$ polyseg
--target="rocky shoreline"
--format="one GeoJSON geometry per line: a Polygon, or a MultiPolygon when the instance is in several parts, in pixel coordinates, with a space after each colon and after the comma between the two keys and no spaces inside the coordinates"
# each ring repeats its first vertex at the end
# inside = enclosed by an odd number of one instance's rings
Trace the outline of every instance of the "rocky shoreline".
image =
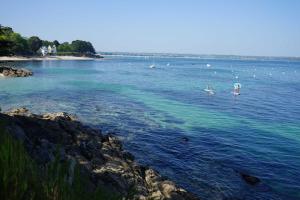
{"type": "Polygon", "coordinates": [[[7,66],[0,66],[0,75],[10,77],[26,77],[34,75],[32,74],[34,73],[26,69],[22,68],[18,68],[7,66]]]}
{"type": "Polygon", "coordinates": [[[171,181],[164,178],[156,171],[148,167],[137,164],[134,160],[134,156],[128,152],[124,151],[121,143],[113,134],[103,135],[100,130],[96,130],[86,126],[81,123],[73,116],[66,113],[50,113],[42,115],[33,114],[25,108],[19,109],[15,109],[5,113],[0,113],[0,121],[4,123],[4,129],[11,135],[18,140],[22,141],[30,156],[40,165],[44,165],[53,160],[55,156],[55,150],[60,146],[60,156],[62,160],[66,160],[78,163],[85,173],[89,178],[89,183],[91,188],[101,187],[112,193],[127,196],[131,189],[134,188],[134,197],[131,199],[144,200],[150,199],[159,200],[167,199],[182,200],[195,200],[199,198],[179,187],[171,181]]]}

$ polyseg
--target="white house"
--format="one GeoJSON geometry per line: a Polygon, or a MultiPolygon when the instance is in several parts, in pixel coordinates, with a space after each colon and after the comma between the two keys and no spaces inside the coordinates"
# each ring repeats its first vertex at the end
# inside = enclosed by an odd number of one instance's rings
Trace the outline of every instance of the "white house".
{"type": "Polygon", "coordinates": [[[42,56],[46,56],[48,53],[48,49],[44,46],[43,45],[40,49],[40,51],[42,55],[42,56]]]}
{"type": "Polygon", "coordinates": [[[52,48],[49,44],[48,47],[48,54],[52,54],[52,48]]]}
{"type": "Polygon", "coordinates": [[[42,46],[39,50],[40,53],[41,51],[42,56],[51,55],[56,55],[57,51],[57,49],[55,45],[52,46],[52,48],[49,44],[48,49],[46,46],[42,46]]]}

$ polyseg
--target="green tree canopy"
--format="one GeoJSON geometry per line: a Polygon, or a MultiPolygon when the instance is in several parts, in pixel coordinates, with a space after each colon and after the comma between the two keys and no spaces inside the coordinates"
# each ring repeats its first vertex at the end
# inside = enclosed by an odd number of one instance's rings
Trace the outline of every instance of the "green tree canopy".
{"type": "Polygon", "coordinates": [[[60,44],[57,40],[54,40],[53,43],[57,48],[60,44]]]}
{"type": "Polygon", "coordinates": [[[42,40],[37,36],[33,36],[28,39],[22,37],[19,33],[15,33],[11,27],[5,27],[0,25],[0,56],[11,55],[22,55],[37,54],[37,52],[41,46],[47,46],[45,47],[56,45],[58,52],[62,52],[75,53],[76,55],[80,55],[95,54],[95,50],[93,46],[90,42],[86,41],[78,40],[72,41],[72,43],[65,42],[61,44],[56,40],[52,41],[42,40]]]}
{"type": "Polygon", "coordinates": [[[42,40],[40,40],[40,38],[36,36],[33,36],[29,38],[28,41],[29,49],[34,53],[35,53],[39,50],[42,45],[42,40]]]}
{"type": "Polygon", "coordinates": [[[13,41],[11,40],[10,35],[11,33],[12,35],[13,31],[10,27],[5,27],[0,25],[0,54],[1,56],[5,55],[9,55],[12,54],[11,49],[13,45],[13,41]]]}
{"type": "Polygon", "coordinates": [[[9,27],[5,27],[0,24],[0,35],[8,35],[13,33],[13,29],[9,27]]]}
{"type": "Polygon", "coordinates": [[[53,42],[45,40],[43,40],[42,43],[43,46],[47,46],[46,47],[50,45],[51,47],[53,44],[53,42]]]}
{"type": "Polygon", "coordinates": [[[30,54],[29,48],[28,47],[27,40],[20,35],[20,34],[13,32],[12,28],[8,27],[4,27],[0,25],[0,55],[26,55],[30,54]]]}
{"type": "Polygon", "coordinates": [[[75,40],[74,42],[73,40],[71,44],[74,52],[85,53],[93,53],[94,55],[95,51],[95,50],[93,46],[90,42],[79,40],[75,40]]]}
{"type": "Polygon", "coordinates": [[[13,33],[9,35],[10,40],[12,41],[11,52],[15,55],[26,55],[30,54],[29,48],[28,45],[27,40],[23,38],[20,34],[16,33],[13,33]]]}
{"type": "Polygon", "coordinates": [[[60,52],[72,52],[73,51],[72,46],[67,42],[65,42],[61,44],[57,47],[57,50],[60,52]]]}

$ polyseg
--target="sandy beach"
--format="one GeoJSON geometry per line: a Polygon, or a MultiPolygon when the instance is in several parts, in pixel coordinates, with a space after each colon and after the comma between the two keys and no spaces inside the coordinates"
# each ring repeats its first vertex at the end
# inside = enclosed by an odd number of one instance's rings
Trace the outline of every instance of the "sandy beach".
{"type": "Polygon", "coordinates": [[[0,56],[0,61],[34,61],[51,60],[93,60],[97,58],[84,57],[68,56],[55,56],[37,57],[31,57],[13,56],[0,56]]]}

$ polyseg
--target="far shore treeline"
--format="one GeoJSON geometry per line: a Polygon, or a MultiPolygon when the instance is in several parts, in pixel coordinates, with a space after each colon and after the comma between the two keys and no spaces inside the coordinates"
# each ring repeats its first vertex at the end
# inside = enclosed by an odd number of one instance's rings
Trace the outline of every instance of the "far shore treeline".
{"type": "Polygon", "coordinates": [[[61,55],[84,56],[89,56],[94,57],[96,53],[94,48],[92,44],[87,41],[77,40],[70,42],[72,43],[66,42],[61,43],[56,40],[52,41],[43,40],[36,36],[28,37],[30,38],[24,37],[18,33],[14,32],[12,28],[3,26],[0,25],[0,56],[36,56],[40,55],[39,50],[42,46],[46,46],[46,47],[55,45],[57,49],[57,55],[61,55]]]}

